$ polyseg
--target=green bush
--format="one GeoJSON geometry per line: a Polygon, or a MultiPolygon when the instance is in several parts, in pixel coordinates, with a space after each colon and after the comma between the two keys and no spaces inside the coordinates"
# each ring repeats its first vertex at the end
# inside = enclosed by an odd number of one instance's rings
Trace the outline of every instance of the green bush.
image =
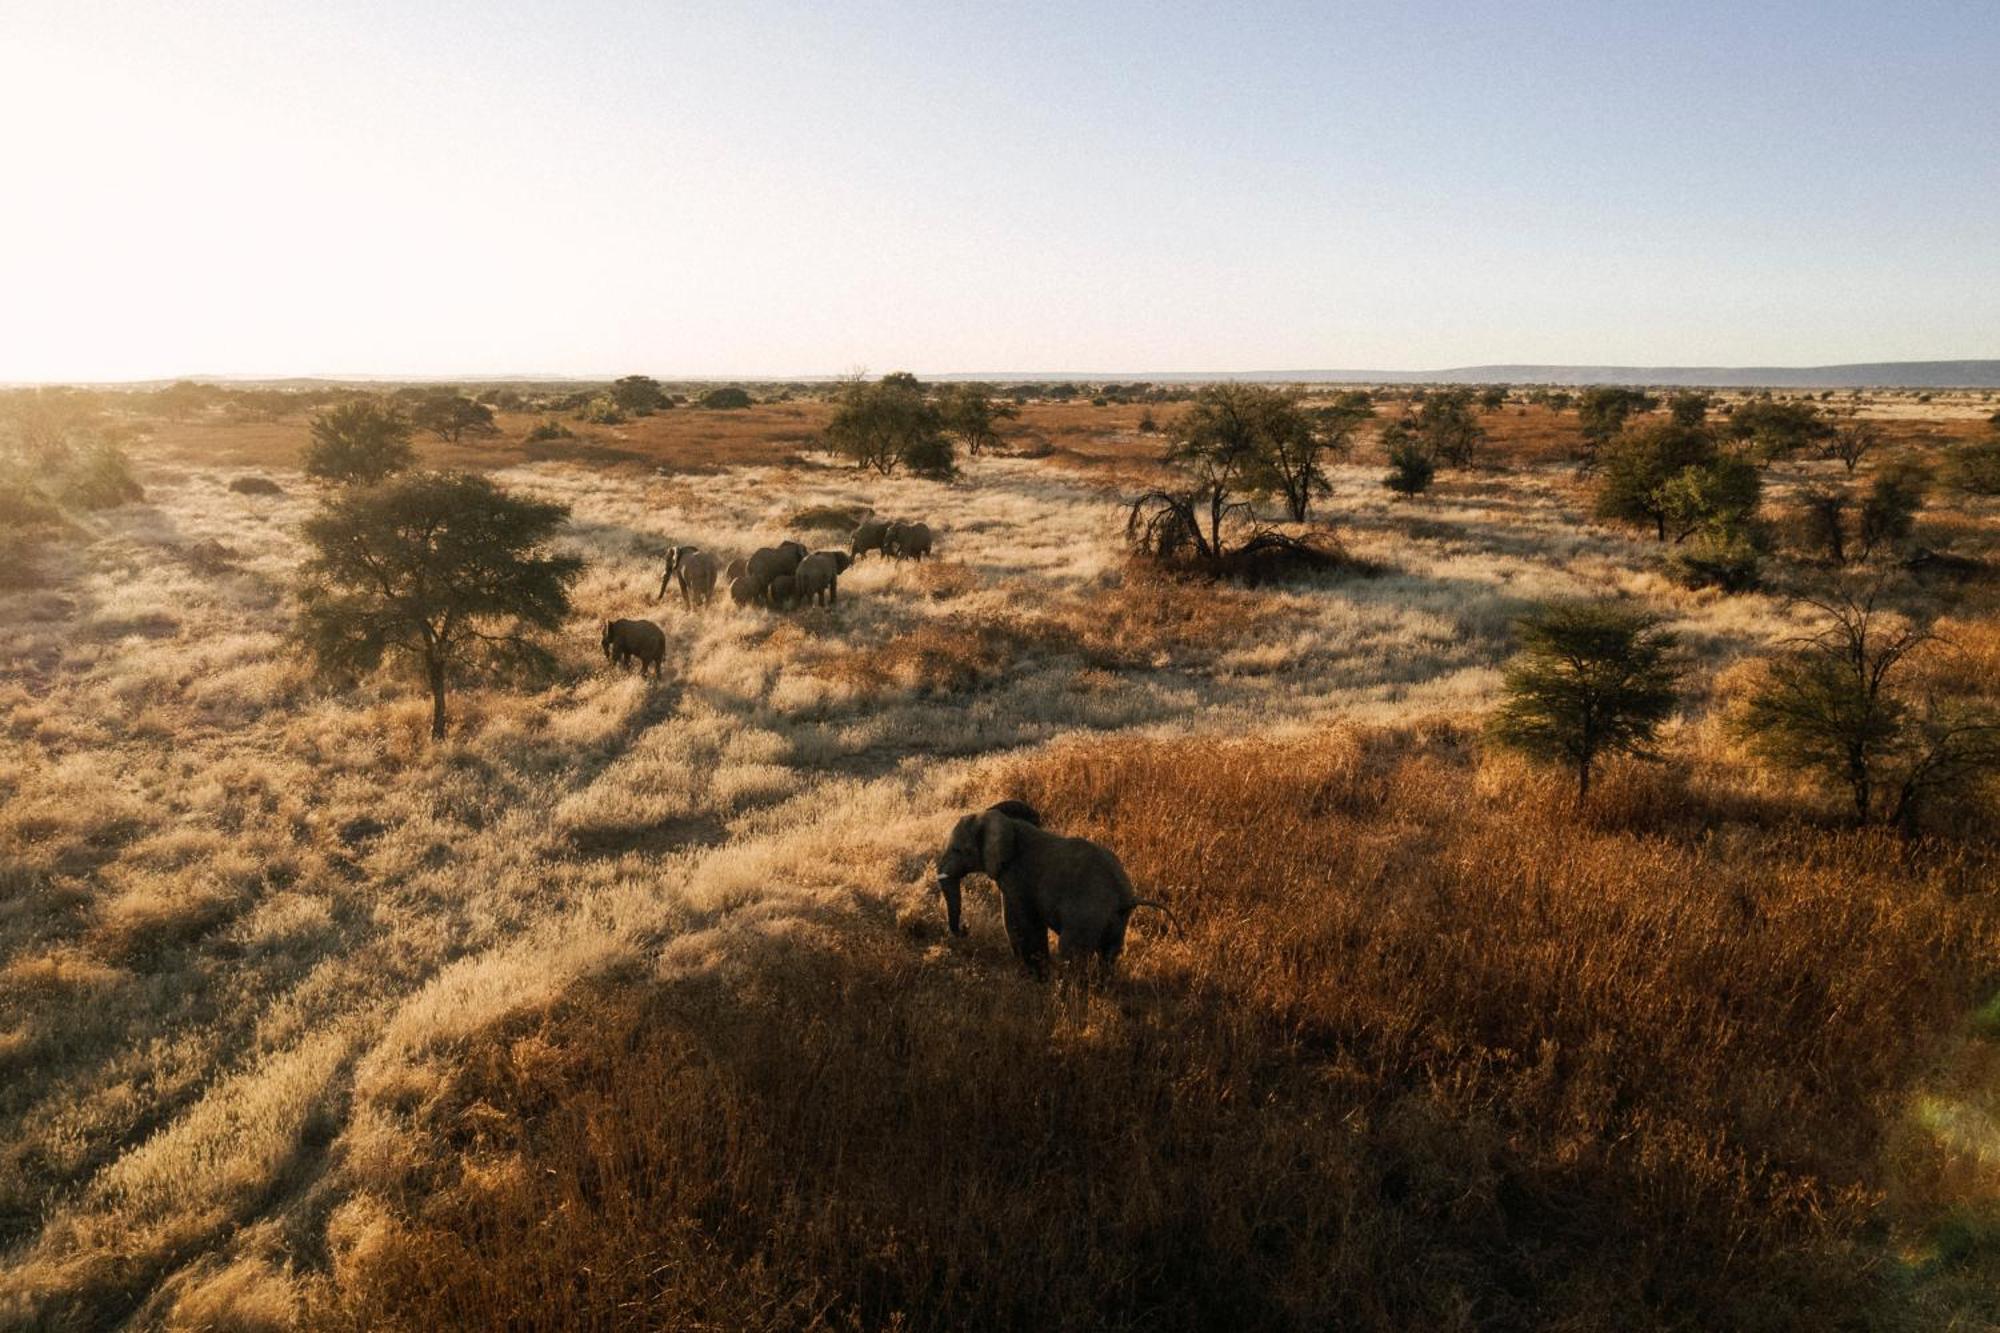
{"type": "Polygon", "coordinates": [[[748,392],[737,386],[724,386],[707,392],[697,401],[700,407],[712,410],[737,410],[750,408],[752,400],[748,392]]]}
{"type": "Polygon", "coordinates": [[[543,420],[530,430],[525,438],[529,442],[543,442],[570,439],[575,438],[575,433],[561,422],[551,418],[543,420]]]}
{"type": "Polygon", "coordinates": [[[1701,530],[1668,556],[1668,572],[1675,581],[1688,588],[1716,587],[1728,593],[1753,589],[1759,581],[1762,553],[1744,526],[1722,525],[1701,530]]]}

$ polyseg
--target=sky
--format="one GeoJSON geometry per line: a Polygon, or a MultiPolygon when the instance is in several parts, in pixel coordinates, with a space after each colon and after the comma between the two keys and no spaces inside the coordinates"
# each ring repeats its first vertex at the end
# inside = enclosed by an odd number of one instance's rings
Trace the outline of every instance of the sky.
{"type": "Polygon", "coordinates": [[[1427,369],[1495,362],[1764,365],[2000,356],[2000,3],[1824,1],[1205,4],[703,3],[356,0],[8,0],[0,9],[0,381],[145,379],[189,374],[785,376],[855,372],[1205,372],[1334,368],[1427,369]]]}

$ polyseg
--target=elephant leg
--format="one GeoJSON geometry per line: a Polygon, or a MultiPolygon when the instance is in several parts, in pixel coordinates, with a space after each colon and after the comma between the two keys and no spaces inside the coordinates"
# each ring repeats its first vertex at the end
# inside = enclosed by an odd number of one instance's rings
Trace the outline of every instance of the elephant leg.
{"type": "Polygon", "coordinates": [[[1102,955],[1102,932],[1096,928],[1077,925],[1064,930],[1059,935],[1059,949],[1066,981],[1087,988],[1090,982],[1093,965],[1102,955]]]}
{"type": "Polygon", "coordinates": [[[1049,957],[1046,925],[1031,905],[1003,895],[1003,914],[1006,931],[1017,957],[1037,980],[1046,979],[1049,957]]]}

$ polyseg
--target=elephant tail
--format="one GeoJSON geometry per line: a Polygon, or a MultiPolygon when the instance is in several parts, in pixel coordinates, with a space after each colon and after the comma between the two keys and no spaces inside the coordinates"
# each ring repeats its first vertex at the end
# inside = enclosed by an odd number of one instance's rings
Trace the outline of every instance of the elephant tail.
{"type": "Polygon", "coordinates": [[[1152,908],[1164,914],[1171,924],[1176,935],[1184,937],[1185,932],[1180,920],[1167,903],[1158,899],[1138,898],[1126,910],[1127,915],[1141,908],[1152,908]]]}

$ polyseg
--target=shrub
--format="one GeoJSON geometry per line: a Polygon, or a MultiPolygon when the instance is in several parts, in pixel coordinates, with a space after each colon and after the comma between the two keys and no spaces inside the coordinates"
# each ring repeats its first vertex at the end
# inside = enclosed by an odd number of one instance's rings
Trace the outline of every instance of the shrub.
{"type": "Polygon", "coordinates": [[[109,509],[142,498],[144,493],[124,452],[110,440],[98,439],[86,445],[67,461],[57,479],[58,497],[64,503],[87,510],[109,509]]]}
{"type": "Polygon", "coordinates": [[[1388,454],[1391,470],[1383,479],[1383,485],[1401,495],[1412,496],[1423,493],[1431,485],[1436,469],[1428,453],[1421,444],[1413,440],[1400,438],[1390,444],[1388,454]]]}
{"type": "Polygon", "coordinates": [[[229,490],[237,494],[268,496],[280,496],[284,494],[283,488],[270,478],[259,475],[244,475],[232,479],[228,485],[229,490]]]}
{"type": "Polygon", "coordinates": [[[1727,592],[1748,591],[1756,586],[1760,576],[1762,554],[1750,530],[1744,525],[1721,525],[1701,530],[1685,543],[1676,547],[1668,558],[1668,572],[1680,585],[1691,588],[1715,587],[1727,592]]]}
{"type": "Polygon", "coordinates": [[[753,403],[748,391],[736,386],[723,386],[708,391],[699,398],[698,407],[711,410],[739,410],[749,408],[753,403]]]}
{"type": "Polygon", "coordinates": [[[1678,671],[1669,660],[1674,641],[1654,615],[1609,603],[1562,603],[1531,614],[1517,622],[1523,649],[1504,672],[1506,698],[1490,722],[1490,733],[1501,743],[1541,758],[1565,762],[1576,771],[1578,801],[1588,798],[1593,768],[1601,757],[1621,753],[1641,753],[1676,705],[1678,671]]]}
{"type": "Polygon", "coordinates": [[[574,431],[556,419],[549,418],[541,421],[530,430],[525,437],[527,442],[536,443],[572,439],[576,438],[574,431]]]}
{"type": "Polygon", "coordinates": [[[1916,515],[1923,503],[1928,485],[1928,475],[1918,464],[1907,463],[1877,470],[1860,507],[1858,531],[1861,560],[1867,560],[1878,550],[1896,550],[1906,543],[1914,531],[1916,515]]]}
{"type": "Polygon", "coordinates": [[[627,419],[626,414],[609,395],[596,395],[583,402],[576,412],[577,418],[589,424],[604,425],[622,425],[627,419]]]}
{"type": "Polygon", "coordinates": [[[1983,496],[2000,495],[2000,433],[1992,438],[1958,445],[1945,455],[1944,478],[1949,486],[1967,494],[1983,496]]]}

